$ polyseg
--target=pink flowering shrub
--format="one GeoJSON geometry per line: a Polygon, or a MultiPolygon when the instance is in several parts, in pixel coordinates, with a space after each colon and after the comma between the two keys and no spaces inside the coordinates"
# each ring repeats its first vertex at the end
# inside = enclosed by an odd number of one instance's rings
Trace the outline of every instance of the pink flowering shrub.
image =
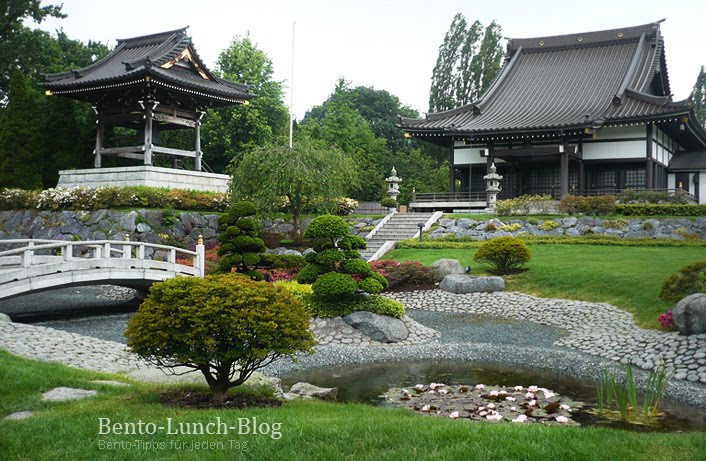
{"type": "Polygon", "coordinates": [[[658,315],[657,321],[661,324],[663,329],[672,330],[676,328],[674,323],[673,321],[672,312],[670,311],[666,311],[668,312],[658,315]]]}

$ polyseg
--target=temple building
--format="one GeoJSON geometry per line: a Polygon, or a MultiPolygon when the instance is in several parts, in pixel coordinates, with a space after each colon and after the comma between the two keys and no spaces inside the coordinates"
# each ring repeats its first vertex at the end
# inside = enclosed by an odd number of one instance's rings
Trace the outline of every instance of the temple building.
{"type": "Polygon", "coordinates": [[[210,72],[197,54],[190,37],[186,36],[186,28],[161,33],[119,40],[115,49],[104,58],[84,68],[64,73],[47,75],[43,85],[48,95],[57,95],[91,103],[97,116],[97,128],[95,148],[95,170],[69,170],[60,172],[59,186],[144,185],[179,188],[226,191],[228,176],[202,171],[206,169],[202,157],[200,127],[203,116],[209,108],[235,104],[246,104],[254,96],[246,86],[219,78],[210,72]],[[177,129],[193,130],[193,149],[168,147],[160,143],[160,134],[177,129]],[[104,157],[119,157],[133,160],[127,167],[102,168],[104,157]],[[115,135],[112,140],[107,133],[127,133],[133,136],[115,135]],[[134,165],[134,159],[142,165],[134,165]],[[111,130],[118,127],[126,130],[111,130]]]}
{"type": "Polygon", "coordinates": [[[423,119],[402,118],[400,125],[408,135],[451,148],[450,197],[474,201],[473,197],[481,197],[486,187],[483,177],[494,162],[503,178],[500,199],[527,194],[547,194],[558,200],[567,195],[614,194],[622,190],[685,190],[701,203],[706,203],[706,131],[696,118],[691,101],[672,101],[662,34],[658,23],[612,30],[535,38],[509,40],[504,65],[492,85],[479,99],[468,105],[444,112],[429,114],[423,119]]]}

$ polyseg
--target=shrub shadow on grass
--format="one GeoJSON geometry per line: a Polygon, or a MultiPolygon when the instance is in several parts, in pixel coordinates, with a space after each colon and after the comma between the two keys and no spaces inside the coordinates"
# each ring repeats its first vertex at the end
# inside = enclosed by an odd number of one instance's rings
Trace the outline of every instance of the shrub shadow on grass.
{"type": "Polygon", "coordinates": [[[211,395],[208,391],[200,389],[179,389],[166,391],[160,394],[160,402],[164,405],[171,407],[198,409],[227,409],[264,408],[281,407],[282,401],[276,398],[269,393],[263,391],[253,390],[238,390],[239,392],[229,394],[223,403],[214,402],[211,395]]]}

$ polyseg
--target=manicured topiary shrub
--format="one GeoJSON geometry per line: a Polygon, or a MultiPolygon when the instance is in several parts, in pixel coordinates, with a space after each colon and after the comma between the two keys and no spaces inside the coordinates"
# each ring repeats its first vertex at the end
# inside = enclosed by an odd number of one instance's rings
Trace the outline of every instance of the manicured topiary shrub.
{"type": "Polygon", "coordinates": [[[665,301],[676,303],[685,297],[692,294],[702,292],[706,292],[706,261],[702,261],[683,267],[677,272],[671,275],[664,281],[659,297],[665,301]]]}
{"type": "Polygon", "coordinates": [[[257,225],[252,216],[256,215],[256,208],[252,203],[244,201],[232,203],[226,213],[219,217],[218,222],[219,233],[217,238],[220,243],[218,254],[221,258],[218,271],[225,272],[237,271],[258,279],[262,279],[263,275],[251,269],[261,261],[260,254],[266,250],[264,241],[258,237],[257,225]]]}
{"type": "Polygon", "coordinates": [[[380,202],[381,206],[388,208],[395,208],[398,206],[398,202],[394,198],[388,197],[384,197],[380,202]]]}
{"type": "Polygon", "coordinates": [[[569,214],[602,215],[608,215],[616,212],[616,197],[611,195],[601,196],[585,197],[579,196],[568,195],[559,202],[558,208],[560,212],[569,214]]]}
{"type": "Polygon", "coordinates": [[[478,249],[473,260],[489,264],[494,267],[494,272],[500,274],[505,274],[513,272],[528,262],[531,258],[531,253],[525,242],[518,238],[514,237],[499,237],[487,241],[478,249]]]}
{"type": "MultiPolygon", "coordinates": [[[[361,310],[376,312],[376,306],[386,306],[390,305],[385,298],[365,295],[379,293],[389,285],[383,276],[372,271],[369,264],[360,258],[359,250],[365,248],[365,241],[357,236],[350,235],[348,225],[340,216],[324,215],[314,219],[305,231],[305,236],[314,240],[314,252],[305,255],[306,264],[296,277],[299,284],[312,283],[313,294],[306,301],[311,315],[328,317],[361,310]]],[[[379,310],[390,310],[383,307],[379,310]]]]}
{"type": "Polygon", "coordinates": [[[296,358],[296,353],[309,351],[315,342],[309,327],[308,316],[300,302],[284,288],[265,282],[256,282],[237,274],[207,275],[205,278],[177,277],[153,285],[147,298],[130,320],[125,333],[130,350],[149,362],[171,371],[178,366],[202,372],[210,388],[214,402],[221,403],[225,400],[228,389],[242,384],[254,371],[267,365],[279,357],[296,358]]]}

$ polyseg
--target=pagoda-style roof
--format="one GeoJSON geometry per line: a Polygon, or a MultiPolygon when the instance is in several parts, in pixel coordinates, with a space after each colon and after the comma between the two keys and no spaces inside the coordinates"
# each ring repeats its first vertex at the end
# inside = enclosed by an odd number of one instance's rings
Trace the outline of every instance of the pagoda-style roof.
{"type": "Polygon", "coordinates": [[[684,117],[690,118],[689,128],[702,144],[706,142],[706,134],[696,121],[689,100],[672,102],[665,58],[663,40],[658,22],[627,28],[556,36],[509,40],[504,66],[491,86],[479,99],[468,105],[444,112],[429,114],[423,119],[401,118],[401,127],[412,134],[425,135],[501,135],[522,133],[595,129],[607,124],[655,121],[684,117]]]}
{"type": "Polygon", "coordinates": [[[137,100],[144,96],[145,88],[150,88],[150,93],[158,99],[166,99],[188,101],[188,105],[203,108],[244,102],[254,96],[247,86],[216,77],[210,72],[196,52],[191,39],[186,34],[185,28],[128,39],[119,39],[116,48],[104,58],[84,68],[69,72],[47,75],[43,86],[53,94],[62,95],[99,104],[108,93],[122,93],[121,100],[130,99],[137,100]]]}

